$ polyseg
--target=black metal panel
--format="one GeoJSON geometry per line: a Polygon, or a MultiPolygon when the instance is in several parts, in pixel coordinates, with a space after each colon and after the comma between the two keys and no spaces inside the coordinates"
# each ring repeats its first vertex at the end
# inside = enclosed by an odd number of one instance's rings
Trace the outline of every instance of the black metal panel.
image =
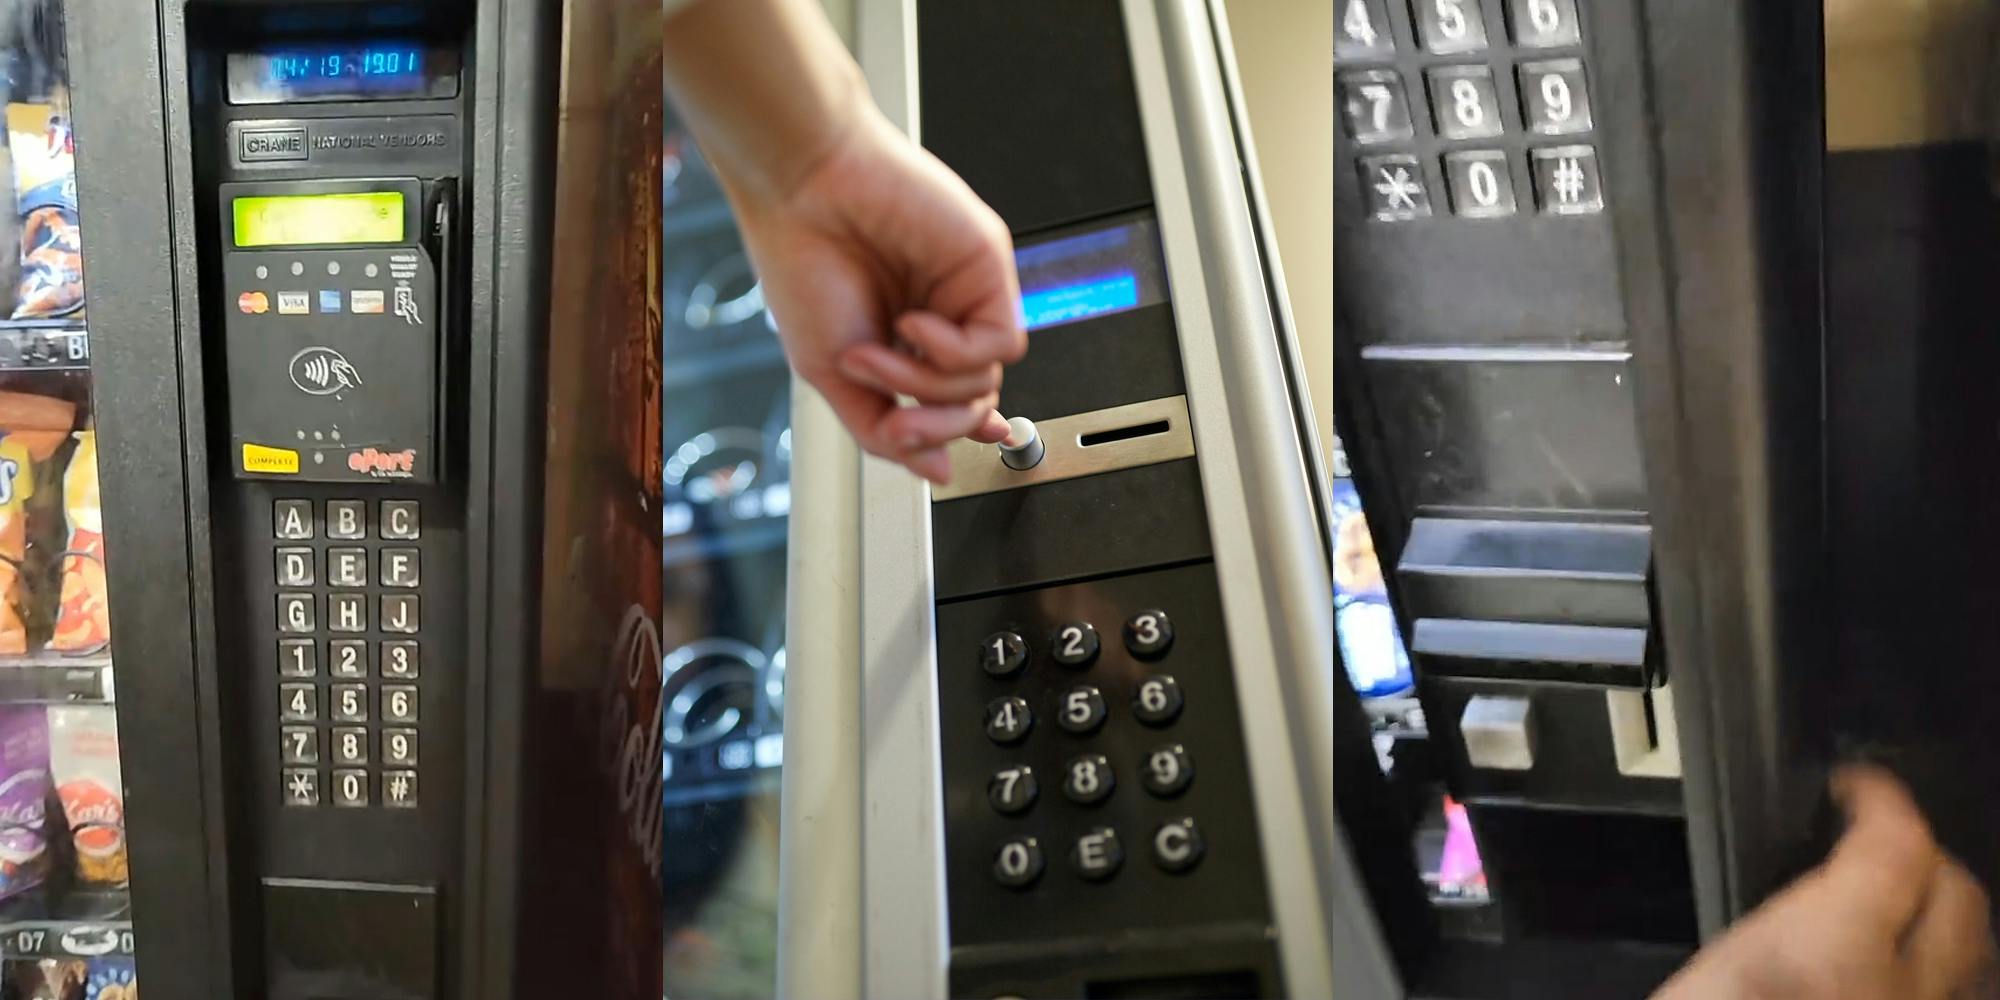
{"type": "Polygon", "coordinates": [[[231,842],[223,825],[214,664],[204,653],[198,619],[206,609],[206,572],[198,553],[206,520],[192,515],[202,469],[183,464],[202,432],[199,407],[184,412],[179,374],[194,340],[192,304],[177,279],[192,272],[191,248],[174,240],[174,220],[185,208],[186,191],[170,185],[179,126],[172,108],[162,106],[162,38],[145,18],[93,4],[65,4],[78,161],[77,185],[83,230],[104,235],[90,242],[88,289],[93,355],[94,407],[101,429],[99,456],[115,661],[122,703],[119,721],[123,781],[136,790],[127,819],[133,916],[147,989],[169,996],[235,995],[226,937],[232,916],[225,875],[231,842]]]}
{"type": "Polygon", "coordinates": [[[1032,331],[1030,350],[1023,360],[1008,368],[999,403],[1001,413],[1038,420],[1184,394],[1185,388],[1171,304],[1162,304],[1032,331]]]}
{"type": "Polygon", "coordinates": [[[1016,235],[1141,206],[1151,202],[1151,188],[1122,16],[1116,0],[921,0],[917,5],[917,44],[923,62],[918,84],[922,142],[997,210],[1016,235]]]}
{"type": "MultiPolygon", "coordinates": [[[[1680,783],[1672,778],[1627,777],[1616,769],[1604,687],[1441,676],[1420,678],[1432,741],[1439,751],[1448,755],[1457,795],[1468,802],[1641,813],[1674,816],[1683,811],[1680,783]],[[1468,762],[1458,729],[1467,702],[1476,695],[1522,697],[1532,704],[1530,723],[1535,740],[1533,768],[1520,771],[1474,767],[1468,762]]],[[[1482,846],[1482,857],[1490,863],[1500,859],[1482,846]]]]}
{"type": "Polygon", "coordinates": [[[1032,586],[1209,557],[1212,552],[1196,459],[1185,459],[1025,488],[1002,491],[938,503],[932,508],[937,600],[948,601],[1006,588],[1032,586]]]}

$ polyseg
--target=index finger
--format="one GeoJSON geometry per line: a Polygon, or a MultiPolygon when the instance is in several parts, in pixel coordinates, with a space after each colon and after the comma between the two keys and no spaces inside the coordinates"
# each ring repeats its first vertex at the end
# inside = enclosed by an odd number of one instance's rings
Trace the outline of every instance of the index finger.
{"type": "Polygon", "coordinates": [[[1898,934],[1913,921],[1928,892],[1943,856],[1929,827],[1906,787],[1886,770],[1872,765],[1850,765],[1837,772],[1833,780],[1834,794],[1848,816],[1849,825],[1822,870],[1826,888],[1852,902],[1856,918],[1880,923],[1882,930],[1898,934]]]}

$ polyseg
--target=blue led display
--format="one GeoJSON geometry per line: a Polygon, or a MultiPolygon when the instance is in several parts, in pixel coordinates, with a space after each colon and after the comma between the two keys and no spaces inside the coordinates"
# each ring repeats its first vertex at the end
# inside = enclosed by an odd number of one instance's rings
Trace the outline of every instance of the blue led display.
{"type": "Polygon", "coordinates": [[[1043,240],[1017,248],[1015,256],[1021,284],[1021,315],[1025,329],[1032,330],[1130,310],[1164,301],[1164,278],[1155,229],[1150,218],[1117,222],[1099,228],[1043,240]]]}
{"type": "Polygon", "coordinates": [[[1139,298],[1138,283],[1135,275],[1128,271],[1024,293],[1022,299],[1024,324],[1027,330],[1137,307],[1139,298]]]}
{"type": "Polygon", "coordinates": [[[391,48],[370,48],[331,50],[274,51],[267,54],[271,82],[277,85],[307,80],[337,80],[353,78],[422,78],[422,49],[400,46],[391,48]]]}

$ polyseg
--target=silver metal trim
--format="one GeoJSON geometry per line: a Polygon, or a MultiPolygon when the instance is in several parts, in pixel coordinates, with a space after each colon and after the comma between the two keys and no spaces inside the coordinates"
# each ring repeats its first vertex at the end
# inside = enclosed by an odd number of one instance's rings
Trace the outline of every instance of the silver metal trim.
{"type": "Polygon", "coordinates": [[[999,447],[962,439],[947,447],[953,471],[950,483],[932,488],[932,499],[938,502],[1182,459],[1196,454],[1185,396],[1175,396],[1044,420],[1035,426],[1045,448],[1041,462],[1026,470],[1017,470],[1005,464],[999,447]],[[1164,421],[1169,425],[1163,432],[1085,447],[1080,440],[1085,435],[1164,421]]]}
{"type": "Polygon", "coordinates": [[[1223,16],[1197,0],[1122,0],[1180,344],[1239,697],[1286,992],[1296,996],[1335,996],[1334,966],[1341,968],[1343,997],[1401,995],[1401,987],[1334,818],[1332,779],[1332,602],[1330,572],[1314,519],[1269,299],[1210,18],[1223,16]]]}
{"type": "Polygon", "coordinates": [[[1631,352],[1622,343],[1598,348],[1559,348],[1532,346],[1513,347],[1464,345],[1370,345],[1362,348],[1361,355],[1364,360],[1400,362],[1555,363],[1625,363],[1631,359],[1631,352]]]}

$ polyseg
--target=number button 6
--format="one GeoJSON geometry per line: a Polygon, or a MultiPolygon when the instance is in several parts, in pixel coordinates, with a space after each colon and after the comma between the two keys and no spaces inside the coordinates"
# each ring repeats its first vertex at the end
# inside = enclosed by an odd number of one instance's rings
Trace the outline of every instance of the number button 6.
{"type": "Polygon", "coordinates": [[[1183,696],[1176,680],[1170,675],[1161,674],[1150,677],[1140,684],[1134,698],[1134,715],[1143,723],[1155,726],[1166,725],[1178,717],[1183,706],[1183,696]]]}
{"type": "Polygon", "coordinates": [[[1060,664],[1073,667],[1083,667],[1094,661],[1100,651],[1100,640],[1096,630],[1089,622],[1076,622],[1065,624],[1057,628],[1052,638],[1052,656],[1060,664]]]}

